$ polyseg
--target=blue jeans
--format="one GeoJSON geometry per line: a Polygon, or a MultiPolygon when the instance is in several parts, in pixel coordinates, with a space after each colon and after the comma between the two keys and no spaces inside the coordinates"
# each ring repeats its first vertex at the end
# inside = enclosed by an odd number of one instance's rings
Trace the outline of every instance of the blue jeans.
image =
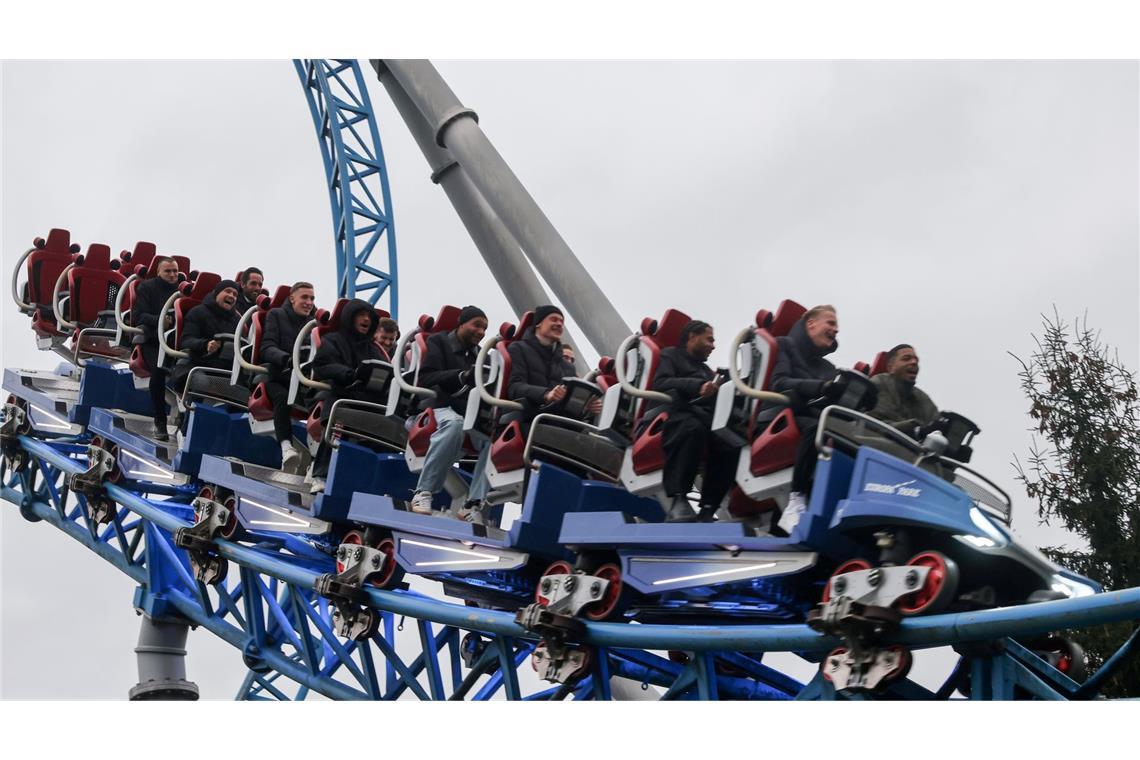
{"type": "MultiPolygon", "coordinates": [[[[416,491],[440,492],[449,471],[461,456],[464,438],[463,423],[465,419],[449,407],[435,408],[437,428],[430,438],[429,446],[420,475],[416,491]]],[[[488,487],[485,472],[491,449],[489,440],[475,443],[480,452],[473,474],[468,496],[468,500],[482,500],[487,496],[488,487]]]]}

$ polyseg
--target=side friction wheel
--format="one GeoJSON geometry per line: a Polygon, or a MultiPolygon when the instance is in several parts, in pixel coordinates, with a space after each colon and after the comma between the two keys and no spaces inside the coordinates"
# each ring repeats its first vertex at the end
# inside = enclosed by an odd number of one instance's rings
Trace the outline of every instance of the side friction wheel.
{"type": "Polygon", "coordinates": [[[405,574],[404,568],[400,566],[396,558],[396,546],[393,538],[389,537],[382,539],[375,548],[383,554],[383,562],[379,571],[371,575],[368,580],[373,586],[383,589],[390,589],[397,585],[403,578],[405,574]]]}
{"type": "Polygon", "coordinates": [[[899,611],[905,616],[912,616],[926,614],[935,614],[945,609],[956,597],[959,579],[959,569],[952,559],[937,551],[928,551],[917,554],[907,562],[907,566],[925,567],[929,569],[925,582],[921,588],[901,599],[898,604],[899,611]]]}
{"type": "MultiPolygon", "coordinates": [[[[573,574],[573,569],[569,563],[561,560],[553,563],[542,573],[543,577],[550,575],[573,574]]],[[[536,586],[535,597],[535,602],[544,607],[549,605],[549,599],[543,595],[541,579],[537,588],[536,586]]]]}
{"type": "Polygon", "coordinates": [[[870,563],[861,559],[852,559],[843,563],[835,569],[824,588],[821,599],[822,603],[826,603],[830,600],[832,584],[837,576],[852,572],[868,570],[872,567],[870,563]]]}
{"type": "Polygon", "coordinates": [[[629,596],[628,588],[624,585],[619,566],[612,563],[607,563],[596,570],[593,575],[609,582],[601,600],[592,604],[583,611],[588,619],[596,621],[613,620],[619,618],[628,606],[629,596]]]}
{"type": "Polygon", "coordinates": [[[236,509],[237,505],[237,500],[235,496],[231,495],[224,499],[223,506],[229,511],[229,515],[225,523],[220,532],[220,535],[227,540],[232,540],[237,536],[240,531],[240,523],[239,523],[236,509]]]}

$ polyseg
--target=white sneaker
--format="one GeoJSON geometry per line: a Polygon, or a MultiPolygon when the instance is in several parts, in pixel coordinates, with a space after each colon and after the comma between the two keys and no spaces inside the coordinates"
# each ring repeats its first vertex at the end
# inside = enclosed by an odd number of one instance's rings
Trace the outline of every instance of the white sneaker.
{"type": "Polygon", "coordinates": [[[432,503],[433,494],[429,491],[417,491],[409,503],[411,511],[417,514],[428,515],[433,514],[432,503]]]}
{"type": "Polygon", "coordinates": [[[465,506],[459,510],[458,517],[465,521],[475,525],[487,525],[487,518],[486,511],[489,506],[486,502],[476,502],[465,506]]]}
{"type": "Polygon", "coordinates": [[[301,453],[288,442],[281,443],[282,457],[282,470],[291,474],[297,474],[302,460],[301,453]]]}
{"type": "Polygon", "coordinates": [[[799,492],[790,492],[788,503],[776,525],[785,532],[790,535],[799,522],[803,514],[807,508],[806,495],[799,492]]]}
{"type": "Polygon", "coordinates": [[[310,494],[318,494],[324,491],[326,484],[326,480],[322,478],[313,478],[310,490],[310,494]]]}

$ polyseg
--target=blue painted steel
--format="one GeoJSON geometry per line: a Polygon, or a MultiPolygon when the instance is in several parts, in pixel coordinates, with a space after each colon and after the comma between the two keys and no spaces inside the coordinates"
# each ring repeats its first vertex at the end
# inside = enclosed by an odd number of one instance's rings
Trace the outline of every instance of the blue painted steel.
{"type": "MultiPolygon", "coordinates": [[[[20,445],[34,457],[33,468],[5,476],[4,499],[25,503],[29,510],[95,551],[140,584],[135,605],[155,615],[182,618],[207,629],[240,649],[251,671],[241,696],[287,698],[279,674],[298,684],[297,697],[313,691],[335,698],[395,698],[407,691],[421,698],[461,697],[475,688],[478,677],[460,679],[457,666],[460,631],[478,631],[489,643],[482,663],[499,667],[474,695],[486,699],[501,693],[511,698],[607,698],[606,674],[622,675],[664,687],[668,698],[734,698],[767,699],[841,697],[816,679],[805,687],[763,666],[759,658],[744,653],[773,651],[824,652],[839,643],[799,625],[757,626],[678,626],[587,623],[583,641],[605,660],[594,665],[589,678],[575,685],[527,693],[517,673],[533,650],[532,637],[516,625],[510,613],[464,607],[402,591],[364,590],[366,602],[383,616],[382,632],[369,642],[342,642],[332,635],[329,605],[310,591],[316,578],[331,567],[332,558],[319,550],[281,552],[279,545],[244,546],[217,540],[217,553],[241,568],[221,588],[207,588],[193,581],[184,555],[172,545],[172,531],[190,524],[190,508],[181,501],[152,501],[116,485],[106,485],[106,494],[124,507],[110,526],[101,530],[87,520],[83,496],[59,487],[63,477],[86,469],[83,447],[21,438],[20,445]],[[412,617],[420,654],[408,663],[396,651],[396,616],[412,617]],[[690,652],[689,665],[678,665],[651,654],[651,649],[690,652]],[[373,652],[385,658],[387,677],[381,684],[373,652]]],[[[1012,608],[906,620],[891,640],[918,648],[977,641],[1004,645],[967,656],[963,664],[972,675],[974,698],[1073,698],[1078,688],[1033,654],[1007,637],[1030,638],[1053,630],[1140,619],[1140,588],[1012,608]]],[[[906,681],[893,685],[887,696],[927,699],[948,697],[953,683],[934,694],[906,681]]]]}
{"type": "Polygon", "coordinates": [[[390,191],[381,143],[365,80],[357,60],[296,59],[294,64],[305,93],[320,144],[332,212],[337,266],[338,297],[363,297],[375,305],[384,294],[388,294],[388,311],[398,320],[398,290],[396,244],[390,191]],[[370,261],[378,249],[387,251],[387,272],[383,271],[370,261]]]}

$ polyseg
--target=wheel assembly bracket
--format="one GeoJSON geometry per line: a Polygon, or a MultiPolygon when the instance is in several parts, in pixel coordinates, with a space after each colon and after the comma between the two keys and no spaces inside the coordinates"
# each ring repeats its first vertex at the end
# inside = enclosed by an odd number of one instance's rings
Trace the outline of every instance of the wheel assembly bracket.
{"type": "Polygon", "coordinates": [[[204,496],[197,496],[192,503],[196,518],[194,525],[177,529],[173,535],[175,545],[188,551],[192,568],[198,581],[214,586],[225,579],[228,561],[217,555],[214,539],[221,533],[231,517],[231,510],[224,505],[204,496]]]}

